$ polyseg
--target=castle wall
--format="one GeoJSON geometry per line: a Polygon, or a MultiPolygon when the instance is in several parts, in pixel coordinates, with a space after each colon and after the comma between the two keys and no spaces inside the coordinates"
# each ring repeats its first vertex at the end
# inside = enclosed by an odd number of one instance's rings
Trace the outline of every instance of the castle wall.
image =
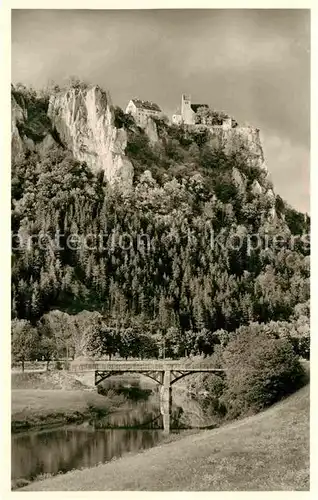
{"type": "Polygon", "coordinates": [[[178,125],[180,125],[182,122],[182,116],[178,114],[176,114],[172,116],[172,123],[178,125]]]}

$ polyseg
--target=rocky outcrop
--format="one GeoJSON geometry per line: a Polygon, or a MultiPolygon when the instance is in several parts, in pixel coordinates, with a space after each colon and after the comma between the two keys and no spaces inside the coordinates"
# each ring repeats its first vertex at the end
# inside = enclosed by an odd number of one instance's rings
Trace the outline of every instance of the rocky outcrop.
{"type": "Polygon", "coordinates": [[[19,104],[14,92],[12,92],[11,99],[11,147],[12,157],[16,159],[27,151],[36,151],[41,154],[45,154],[50,149],[57,146],[57,144],[50,132],[51,128],[49,120],[44,111],[42,113],[42,121],[38,119],[38,120],[34,125],[34,118],[30,119],[27,108],[27,104],[21,96],[19,100],[20,104],[19,104]]]}
{"type": "Polygon", "coordinates": [[[144,127],[144,130],[150,141],[150,142],[155,143],[159,141],[159,137],[158,135],[156,123],[154,121],[151,117],[148,117],[144,127]]]}
{"type": "Polygon", "coordinates": [[[127,135],[125,129],[117,129],[114,124],[114,118],[110,96],[97,86],[83,89],[72,88],[51,97],[49,102],[48,115],[62,142],[70,149],[77,160],[86,162],[93,171],[103,170],[106,178],[110,184],[118,184],[124,188],[131,187],[133,178],[133,166],[125,155],[125,150],[127,143],[127,135]]]}
{"type": "Polygon", "coordinates": [[[264,192],[263,191],[262,187],[259,182],[255,179],[252,184],[251,188],[251,192],[255,195],[260,195],[264,192]]]}
{"type": "Polygon", "coordinates": [[[239,192],[242,194],[246,191],[246,177],[235,167],[233,167],[232,172],[232,177],[235,184],[239,192]]]}
{"type": "MultiPolygon", "coordinates": [[[[102,170],[109,183],[118,185],[122,188],[128,188],[132,187],[134,170],[132,163],[126,155],[127,135],[125,128],[118,128],[110,95],[97,86],[79,86],[53,94],[50,98],[47,113],[39,101],[38,112],[34,114],[34,100],[31,104],[32,112],[28,113],[28,104],[22,94],[17,91],[12,86],[12,155],[16,157],[27,150],[36,151],[41,154],[46,154],[48,150],[59,145],[63,145],[71,151],[75,159],[86,163],[91,170],[95,172],[102,170]]],[[[271,199],[270,205],[275,206],[275,194],[270,190],[272,186],[270,182],[258,129],[251,127],[245,127],[225,128],[221,126],[209,126],[193,125],[188,128],[201,128],[208,129],[210,136],[209,142],[212,147],[223,150],[226,155],[243,152],[245,165],[260,169],[260,174],[251,186],[251,192],[257,195],[267,194],[271,199]]],[[[248,184],[246,175],[237,168],[233,167],[232,172],[232,178],[239,192],[244,196],[248,184]]],[[[144,123],[144,131],[152,144],[160,142],[156,122],[150,117],[144,123]]]]}
{"type": "Polygon", "coordinates": [[[27,111],[20,106],[17,102],[13,94],[11,96],[11,147],[12,157],[16,158],[21,155],[24,151],[25,147],[22,139],[19,132],[18,126],[24,122],[27,118],[27,111]]]}
{"type": "Polygon", "coordinates": [[[259,134],[259,129],[252,127],[239,127],[228,129],[221,127],[215,127],[208,127],[211,135],[210,143],[217,148],[223,149],[226,154],[231,154],[245,151],[247,159],[251,166],[259,168],[267,175],[267,168],[264,157],[263,150],[259,134]]]}
{"type": "Polygon", "coordinates": [[[49,133],[48,133],[41,142],[35,145],[35,149],[42,155],[45,155],[48,151],[57,146],[57,144],[55,140],[51,134],[49,133]]]}
{"type": "Polygon", "coordinates": [[[276,197],[272,189],[268,189],[266,193],[265,192],[265,197],[268,201],[270,205],[270,207],[269,214],[271,219],[273,219],[277,217],[275,205],[276,205],[276,197]]]}

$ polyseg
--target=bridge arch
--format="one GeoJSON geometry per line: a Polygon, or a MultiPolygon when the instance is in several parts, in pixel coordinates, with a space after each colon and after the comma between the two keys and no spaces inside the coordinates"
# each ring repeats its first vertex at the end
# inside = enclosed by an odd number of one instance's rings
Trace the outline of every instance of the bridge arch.
{"type": "Polygon", "coordinates": [[[102,382],[107,379],[113,376],[124,374],[129,374],[136,373],[140,375],[142,375],[151,379],[160,385],[164,384],[163,383],[163,376],[161,372],[152,372],[136,371],[134,372],[130,370],[126,371],[117,371],[119,372],[112,371],[96,370],[95,373],[95,386],[97,386],[102,382]]]}

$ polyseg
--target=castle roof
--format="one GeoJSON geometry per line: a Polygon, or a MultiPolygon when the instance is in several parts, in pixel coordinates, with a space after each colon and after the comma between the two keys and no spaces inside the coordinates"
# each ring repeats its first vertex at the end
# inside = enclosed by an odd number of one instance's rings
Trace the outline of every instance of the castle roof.
{"type": "Polygon", "coordinates": [[[191,104],[191,109],[196,113],[198,109],[199,108],[201,107],[208,108],[210,107],[206,104],[191,104]]]}
{"type": "Polygon", "coordinates": [[[132,99],[132,101],[135,105],[138,108],[145,109],[153,111],[157,111],[161,112],[161,110],[159,106],[155,103],[149,101],[145,101],[138,99],[132,99]]]}

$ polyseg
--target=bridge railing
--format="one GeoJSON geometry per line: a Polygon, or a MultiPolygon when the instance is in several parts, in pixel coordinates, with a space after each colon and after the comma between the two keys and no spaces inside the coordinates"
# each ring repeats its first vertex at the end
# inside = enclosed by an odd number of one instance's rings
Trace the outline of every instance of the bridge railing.
{"type": "Polygon", "coordinates": [[[209,366],[207,363],[193,363],[193,365],[187,362],[177,361],[153,361],[148,362],[138,361],[133,362],[129,361],[110,361],[96,360],[96,361],[77,363],[72,363],[70,367],[70,371],[94,371],[98,370],[127,372],[130,371],[165,371],[167,370],[176,371],[180,370],[185,371],[214,371],[216,372],[225,370],[218,368],[209,366]]]}

